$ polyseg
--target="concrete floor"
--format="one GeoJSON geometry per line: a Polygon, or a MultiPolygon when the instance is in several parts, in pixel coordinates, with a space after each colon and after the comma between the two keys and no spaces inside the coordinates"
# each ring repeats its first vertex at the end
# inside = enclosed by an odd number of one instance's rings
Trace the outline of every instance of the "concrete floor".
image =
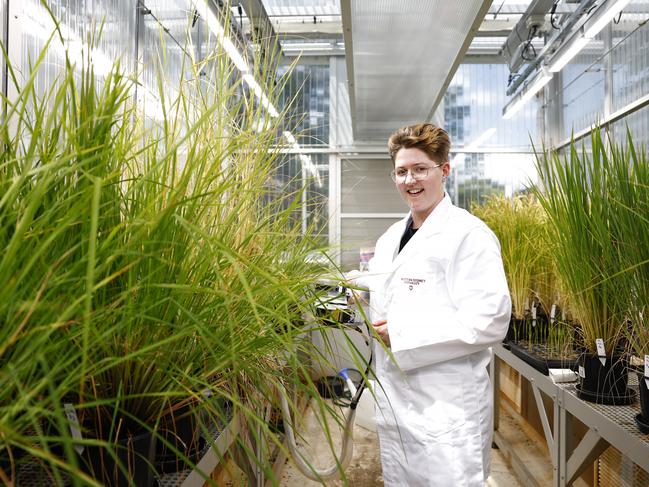
{"type": "MultiPolygon", "coordinates": [[[[326,482],[327,486],[337,487],[348,485],[354,487],[376,487],[383,486],[383,481],[379,453],[379,445],[376,433],[360,426],[357,420],[354,429],[354,446],[353,457],[346,471],[347,479],[347,484],[340,480],[334,480],[326,482]]],[[[312,408],[308,408],[304,418],[304,424],[300,431],[304,436],[303,441],[299,442],[300,449],[313,464],[321,468],[329,467],[334,462],[331,450],[327,443],[325,433],[312,408]]],[[[492,460],[492,473],[486,485],[490,487],[522,487],[511,471],[498,450],[494,448],[492,460]]],[[[287,461],[280,482],[281,487],[313,487],[323,485],[319,482],[312,481],[303,476],[291,461],[287,461]]],[[[334,422],[330,421],[331,432],[337,456],[340,451],[341,428],[334,422]]],[[[361,419],[360,423],[367,423],[361,419]]]]}

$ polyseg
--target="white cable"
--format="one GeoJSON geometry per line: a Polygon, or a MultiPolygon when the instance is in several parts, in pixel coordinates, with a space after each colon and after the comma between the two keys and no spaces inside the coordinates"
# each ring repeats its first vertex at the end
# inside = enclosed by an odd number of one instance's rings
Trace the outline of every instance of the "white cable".
{"type": "Polygon", "coordinates": [[[284,427],[290,452],[296,465],[302,474],[308,478],[317,481],[335,479],[339,478],[341,471],[345,469],[351,460],[353,452],[353,426],[356,412],[356,408],[349,408],[345,421],[342,440],[342,450],[338,462],[329,468],[321,470],[311,466],[304,460],[304,456],[298,452],[292,424],[292,418],[289,406],[285,387],[281,384],[280,389],[280,399],[282,412],[284,419],[284,427]]]}

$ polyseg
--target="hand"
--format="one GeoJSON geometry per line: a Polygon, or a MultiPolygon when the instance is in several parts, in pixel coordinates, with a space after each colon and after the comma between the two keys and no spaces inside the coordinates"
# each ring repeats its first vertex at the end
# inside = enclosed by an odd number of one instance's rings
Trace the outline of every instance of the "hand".
{"type": "Polygon", "coordinates": [[[382,340],[387,347],[390,347],[390,342],[388,329],[387,320],[378,320],[372,324],[375,330],[382,340]]]}

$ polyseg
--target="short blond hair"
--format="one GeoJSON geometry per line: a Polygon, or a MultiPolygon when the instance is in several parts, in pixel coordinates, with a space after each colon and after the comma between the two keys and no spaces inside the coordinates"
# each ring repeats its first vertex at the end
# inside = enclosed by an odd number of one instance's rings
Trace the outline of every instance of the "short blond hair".
{"type": "Polygon", "coordinates": [[[438,163],[443,163],[448,161],[448,156],[451,146],[450,138],[447,132],[443,129],[431,123],[420,123],[403,127],[395,131],[390,137],[388,143],[389,154],[394,164],[397,152],[403,148],[416,148],[424,152],[432,160],[438,163]]]}

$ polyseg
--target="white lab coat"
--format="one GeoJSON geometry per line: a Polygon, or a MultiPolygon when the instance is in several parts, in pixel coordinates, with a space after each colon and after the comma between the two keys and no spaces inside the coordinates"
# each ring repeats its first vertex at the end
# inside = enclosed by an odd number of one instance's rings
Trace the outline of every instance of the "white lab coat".
{"type": "Polygon", "coordinates": [[[487,369],[491,356],[490,346],[501,341],[505,336],[510,316],[511,304],[497,239],[484,223],[464,210],[453,206],[447,194],[399,254],[398,247],[410,216],[391,226],[378,240],[367,278],[357,280],[370,288],[370,316],[372,321],[387,319],[392,353],[396,362],[379,346],[375,347],[375,370],[378,380],[376,417],[385,485],[390,487],[447,486],[483,486],[489,471],[492,439],[492,394],[487,369]]]}

